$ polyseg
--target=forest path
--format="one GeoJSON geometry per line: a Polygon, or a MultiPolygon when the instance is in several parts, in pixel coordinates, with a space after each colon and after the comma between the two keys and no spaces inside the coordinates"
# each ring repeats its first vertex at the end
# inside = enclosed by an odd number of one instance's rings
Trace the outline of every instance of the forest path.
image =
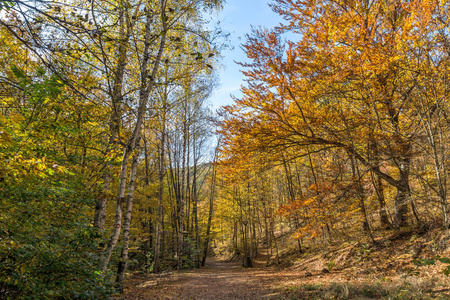
{"type": "Polygon", "coordinates": [[[277,290],[277,284],[288,281],[295,281],[299,279],[298,274],[282,272],[262,267],[250,268],[246,269],[242,267],[240,262],[226,262],[214,260],[209,260],[203,268],[199,269],[178,271],[166,274],[148,274],[136,275],[126,281],[125,292],[119,299],[125,300],[126,299],[134,300],[141,299],[212,299],[216,300],[227,299],[281,299],[285,298],[277,290]]]}

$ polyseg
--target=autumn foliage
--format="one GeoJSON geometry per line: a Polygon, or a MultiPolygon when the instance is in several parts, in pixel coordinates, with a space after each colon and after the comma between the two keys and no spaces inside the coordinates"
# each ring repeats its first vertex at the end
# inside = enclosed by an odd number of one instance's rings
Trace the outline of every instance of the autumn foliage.
{"type": "MultiPolygon", "coordinates": [[[[372,230],[377,227],[398,228],[416,223],[435,222],[448,226],[447,188],[448,148],[448,83],[449,69],[448,18],[450,6],[446,1],[323,1],[277,0],[272,6],[273,10],[283,16],[285,23],[273,29],[260,28],[253,31],[244,46],[250,62],[241,64],[248,83],[242,87],[243,97],[223,109],[219,132],[223,135],[222,157],[224,166],[248,164],[248,157],[264,151],[273,166],[267,174],[285,173],[283,184],[286,188],[277,201],[279,216],[296,219],[297,237],[327,237],[338,231],[364,230],[373,239],[372,230]],[[349,225],[345,228],[336,228],[344,223],[349,225]]],[[[253,160],[254,167],[260,162],[253,160]]]]}
{"type": "Polygon", "coordinates": [[[214,72],[220,47],[218,32],[205,28],[207,13],[220,9],[222,2],[217,0],[155,1],[80,1],[55,2],[29,1],[0,1],[0,299],[108,299],[111,295],[122,291],[126,273],[131,269],[154,272],[175,268],[199,267],[208,251],[211,217],[207,186],[210,181],[211,168],[207,161],[211,131],[208,127],[211,113],[206,101],[215,85],[214,72]]]}

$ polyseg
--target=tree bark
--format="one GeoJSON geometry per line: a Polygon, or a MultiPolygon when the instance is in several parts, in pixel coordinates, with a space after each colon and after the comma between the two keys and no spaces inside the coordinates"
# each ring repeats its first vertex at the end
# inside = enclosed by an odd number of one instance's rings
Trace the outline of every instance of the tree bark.
{"type": "Polygon", "coordinates": [[[363,230],[366,231],[370,238],[373,244],[375,244],[375,240],[373,235],[372,232],[369,220],[367,214],[367,212],[365,204],[365,195],[361,181],[361,176],[359,170],[359,169],[356,163],[356,159],[350,154],[351,163],[352,171],[353,183],[357,185],[356,186],[358,197],[360,200],[360,206],[363,216],[364,220],[363,225],[363,230]]]}
{"type": "Polygon", "coordinates": [[[407,225],[408,217],[407,219],[408,208],[408,204],[410,191],[409,186],[409,178],[410,162],[409,158],[404,158],[399,161],[400,176],[399,183],[397,187],[397,194],[395,198],[394,222],[394,226],[397,228],[403,227],[407,225]]]}
{"type": "MultiPolygon", "coordinates": [[[[379,213],[381,225],[383,227],[390,228],[391,226],[387,212],[383,184],[381,177],[373,171],[371,171],[373,185],[377,195],[379,206],[379,213]]],[[[371,159],[372,163],[376,169],[380,172],[380,160],[378,146],[377,142],[373,139],[373,135],[371,132],[370,138],[369,145],[371,153],[371,159]]]]}
{"type": "Polygon", "coordinates": [[[160,4],[161,10],[161,20],[163,24],[163,30],[158,51],[149,80],[147,77],[147,71],[150,57],[149,55],[149,51],[151,40],[150,33],[150,29],[152,21],[152,17],[149,8],[147,11],[147,20],[144,41],[144,45],[143,58],[141,68],[141,84],[139,94],[139,104],[136,122],[132,133],[125,148],[121,165],[121,171],[119,187],[116,200],[116,212],[114,230],[104,254],[101,265],[102,275],[104,277],[110,261],[112,253],[117,243],[121,231],[122,211],[122,205],[124,198],[126,188],[126,184],[128,161],[130,156],[136,147],[140,137],[140,133],[150,93],[154,86],[155,81],[154,81],[165,47],[167,31],[167,18],[165,14],[166,0],[161,0],[160,4]]]}
{"type": "MultiPolygon", "coordinates": [[[[105,154],[107,155],[111,145],[117,144],[120,134],[121,107],[122,101],[122,91],[125,69],[128,61],[127,58],[128,45],[134,23],[127,22],[125,17],[128,13],[128,9],[124,4],[120,13],[119,23],[120,29],[120,42],[118,45],[118,60],[114,70],[114,76],[112,80],[112,86],[109,84],[110,90],[112,108],[111,119],[109,126],[110,136],[105,154]]],[[[111,177],[109,172],[110,170],[110,165],[107,161],[106,166],[106,172],[104,176],[104,182],[101,195],[97,201],[94,218],[94,227],[103,233],[106,219],[107,192],[108,192],[110,185],[111,177]]]]}
{"type": "Polygon", "coordinates": [[[186,170],[187,166],[186,165],[187,145],[188,141],[187,122],[187,97],[184,100],[184,109],[183,132],[182,159],[181,172],[181,185],[179,215],[179,221],[178,244],[177,251],[178,261],[177,268],[180,269],[183,267],[184,243],[184,237],[185,225],[184,227],[185,217],[184,215],[185,211],[185,190],[186,170]]]}
{"type": "Polygon", "coordinates": [[[94,222],[94,226],[100,233],[104,232],[105,227],[106,215],[106,209],[108,198],[108,192],[110,187],[111,179],[109,164],[108,164],[106,172],[104,176],[104,181],[102,191],[95,208],[94,222]]]}
{"type": "Polygon", "coordinates": [[[164,163],[165,151],[166,119],[166,105],[165,101],[163,105],[162,128],[160,145],[159,158],[158,185],[158,219],[156,229],[156,237],[155,256],[154,267],[153,272],[160,272],[161,248],[161,233],[163,226],[164,211],[163,204],[164,179],[165,173],[165,161],[164,163]]]}
{"type": "Polygon", "coordinates": [[[112,253],[116,245],[120,235],[122,222],[122,205],[124,200],[126,188],[126,183],[128,166],[128,162],[131,152],[125,150],[124,155],[122,160],[119,187],[116,200],[116,209],[115,216],[114,229],[103,257],[101,267],[102,272],[102,276],[105,276],[108,265],[111,258],[112,253]]]}
{"type": "Polygon", "coordinates": [[[125,273],[128,264],[128,260],[129,240],[131,223],[132,209],[134,194],[136,179],[138,163],[138,157],[139,153],[134,154],[130,174],[129,190],[128,192],[126,204],[126,210],[124,219],[123,232],[123,246],[119,263],[118,267],[117,280],[118,287],[120,292],[123,292],[123,285],[125,273]]]}
{"type": "Polygon", "coordinates": [[[195,243],[195,266],[196,268],[200,268],[200,242],[199,231],[198,214],[198,210],[197,187],[197,166],[198,158],[196,155],[195,143],[195,139],[194,138],[193,149],[194,158],[193,156],[194,163],[193,170],[193,181],[192,185],[193,207],[194,225],[195,243]]]}
{"type": "MultiPolygon", "coordinates": [[[[201,263],[201,266],[205,266],[206,260],[208,254],[209,242],[210,242],[211,230],[212,219],[214,210],[214,199],[215,195],[216,179],[216,167],[215,165],[218,153],[219,142],[217,146],[218,147],[216,147],[211,178],[210,192],[209,199],[209,211],[207,225],[206,234],[204,243],[203,248],[203,255],[201,263]]],[[[234,237],[238,234],[235,233],[233,236],[234,241],[234,237]]],[[[236,227],[235,230],[236,232],[236,227]]]]}

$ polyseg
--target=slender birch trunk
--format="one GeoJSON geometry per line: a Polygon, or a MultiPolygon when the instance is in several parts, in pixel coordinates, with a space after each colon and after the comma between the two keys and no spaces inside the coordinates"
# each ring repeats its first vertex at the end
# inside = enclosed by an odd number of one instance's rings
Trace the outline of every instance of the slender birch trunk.
{"type": "Polygon", "coordinates": [[[125,273],[128,264],[128,260],[129,240],[131,223],[132,209],[134,194],[136,179],[138,163],[138,157],[139,153],[135,153],[133,157],[132,165],[130,175],[129,189],[126,202],[126,208],[124,220],[123,231],[123,243],[124,243],[119,264],[118,266],[117,281],[118,287],[121,292],[123,292],[123,285],[125,273]]]}
{"type": "Polygon", "coordinates": [[[150,10],[147,10],[145,35],[144,38],[144,48],[141,72],[141,85],[139,93],[139,103],[137,119],[132,133],[125,148],[121,165],[121,171],[119,187],[116,200],[116,212],[114,226],[114,230],[104,254],[101,265],[102,275],[104,277],[111,258],[112,253],[117,243],[121,231],[122,215],[122,205],[124,198],[126,187],[126,181],[129,157],[136,147],[140,137],[140,133],[150,93],[154,86],[154,81],[165,47],[167,31],[167,18],[165,14],[166,1],[162,0],[160,5],[161,9],[161,19],[163,26],[159,48],[150,77],[148,77],[149,51],[151,42],[150,29],[152,21],[152,16],[150,10]]]}
{"type": "Polygon", "coordinates": [[[113,233],[110,239],[104,254],[101,265],[102,275],[104,278],[113,251],[116,245],[120,235],[121,230],[122,216],[122,205],[125,197],[127,174],[129,157],[131,152],[125,151],[122,161],[120,177],[118,193],[117,194],[116,202],[115,219],[113,233]]]}
{"type": "MultiPolygon", "coordinates": [[[[110,136],[107,149],[105,155],[107,154],[111,145],[117,143],[120,133],[121,106],[122,102],[122,91],[125,69],[128,61],[127,58],[127,53],[132,30],[135,23],[130,23],[128,19],[128,10],[127,6],[123,5],[119,18],[119,31],[120,41],[117,52],[118,58],[112,82],[110,85],[110,90],[112,110],[110,125],[110,136]]],[[[106,162],[106,171],[104,177],[104,182],[101,195],[97,201],[94,218],[94,227],[98,229],[102,233],[104,230],[106,216],[107,194],[110,187],[111,178],[110,171],[110,164],[106,162]]],[[[106,61],[103,63],[107,64],[106,61]]]]}

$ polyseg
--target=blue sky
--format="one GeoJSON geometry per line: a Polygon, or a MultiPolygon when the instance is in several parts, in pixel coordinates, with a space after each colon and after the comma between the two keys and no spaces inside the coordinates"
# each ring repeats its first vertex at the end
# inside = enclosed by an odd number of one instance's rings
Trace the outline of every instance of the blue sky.
{"type": "Polygon", "coordinates": [[[216,21],[220,21],[220,26],[224,32],[230,33],[229,39],[233,49],[225,49],[222,53],[223,58],[222,62],[223,68],[219,71],[220,83],[210,98],[214,111],[223,105],[232,104],[231,94],[238,97],[241,95],[240,90],[244,77],[240,71],[240,66],[233,61],[246,62],[246,56],[240,45],[245,42],[245,35],[251,32],[251,26],[262,26],[271,28],[279,24],[282,20],[280,16],[272,11],[268,4],[274,2],[271,0],[226,0],[223,10],[212,17],[216,21]]]}

